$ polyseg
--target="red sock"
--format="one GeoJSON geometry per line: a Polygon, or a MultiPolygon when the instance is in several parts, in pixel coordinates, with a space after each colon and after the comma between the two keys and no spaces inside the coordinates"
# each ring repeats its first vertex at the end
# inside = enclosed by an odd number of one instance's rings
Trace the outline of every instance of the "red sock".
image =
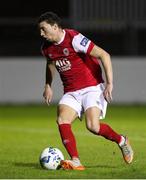
{"type": "Polygon", "coordinates": [[[61,134],[62,141],[65,147],[71,158],[76,157],[78,158],[78,154],[76,145],[76,141],[72,131],[71,129],[71,125],[69,124],[60,124],[59,126],[60,136],[61,134]]]}
{"type": "Polygon", "coordinates": [[[100,123],[100,129],[98,135],[100,135],[109,140],[114,141],[119,144],[121,140],[121,135],[117,134],[109,125],[102,123],[100,123]]]}

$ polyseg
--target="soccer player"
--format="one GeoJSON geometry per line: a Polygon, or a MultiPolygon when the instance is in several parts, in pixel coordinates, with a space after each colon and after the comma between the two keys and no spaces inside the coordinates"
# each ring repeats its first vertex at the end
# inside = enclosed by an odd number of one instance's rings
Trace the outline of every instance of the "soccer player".
{"type": "Polygon", "coordinates": [[[59,16],[52,12],[46,12],[40,16],[38,20],[38,24],[41,36],[45,39],[42,48],[42,54],[46,57],[47,61],[46,66],[46,82],[43,95],[47,104],[49,105],[52,99],[53,93],[51,88],[51,84],[54,76],[55,68],[56,68],[60,75],[64,88],[64,94],[59,102],[58,106],[57,121],[60,134],[63,143],[67,151],[71,158],[70,160],[65,160],[60,163],[63,169],[82,170],[86,169],[85,168],[80,161],[78,152],[76,144],[76,140],[71,128],[71,124],[77,117],[81,118],[83,112],[85,114],[86,126],[89,131],[97,136],[101,136],[107,139],[116,143],[121,150],[124,159],[127,164],[131,163],[133,159],[133,151],[130,145],[127,137],[119,134],[115,131],[107,124],[100,122],[100,119],[104,118],[106,113],[107,103],[110,103],[112,99],[113,82],[113,78],[112,65],[110,55],[106,51],[99,47],[93,42],[79,32],[75,30],[71,29],[64,29],[61,24],[61,20],[59,16]],[[105,81],[103,80],[102,75],[102,71],[99,62],[100,61],[103,67],[105,74],[105,81]]]}

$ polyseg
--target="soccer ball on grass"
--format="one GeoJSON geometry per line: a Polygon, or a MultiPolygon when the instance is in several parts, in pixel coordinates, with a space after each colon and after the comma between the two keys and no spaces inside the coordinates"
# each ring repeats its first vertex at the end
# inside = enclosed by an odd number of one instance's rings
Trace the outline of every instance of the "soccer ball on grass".
{"type": "Polygon", "coordinates": [[[52,147],[48,147],[46,148],[41,152],[40,159],[40,163],[43,168],[52,170],[56,170],[60,168],[60,164],[61,160],[64,160],[64,157],[61,151],[57,148],[52,147]]]}

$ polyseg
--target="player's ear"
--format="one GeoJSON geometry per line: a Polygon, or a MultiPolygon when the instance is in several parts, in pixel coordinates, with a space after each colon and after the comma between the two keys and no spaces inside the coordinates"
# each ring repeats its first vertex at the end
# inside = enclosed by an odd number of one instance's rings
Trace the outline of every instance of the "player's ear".
{"type": "Polygon", "coordinates": [[[55,23],[53,26],[55,31],[58,27],[58,25],[55,23]]]}

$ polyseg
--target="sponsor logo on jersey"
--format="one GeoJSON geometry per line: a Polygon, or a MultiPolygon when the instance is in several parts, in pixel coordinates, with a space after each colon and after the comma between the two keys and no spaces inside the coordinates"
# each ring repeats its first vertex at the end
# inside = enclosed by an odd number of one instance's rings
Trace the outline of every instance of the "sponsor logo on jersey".
{"type": "Polygon", "coordinates": [[[70,61],[66,58],[63,59],[59,60],[58,59],[55,63],[56,67],[59,72],[63,72],[68,70],[71,69],[71,65],[70,61]]]}
{"type": "Polygon", "coordinates": [[[85,47],[87,44],[89,40],[88,38],[84,37],[80,43],[81,45],[85,47]]]}
{"type": "Polygon", "coordinates": [[[67,56],[69,55],[69,51],[68,48],[64,48],[63,51],[64,55],[67,56]]]}

